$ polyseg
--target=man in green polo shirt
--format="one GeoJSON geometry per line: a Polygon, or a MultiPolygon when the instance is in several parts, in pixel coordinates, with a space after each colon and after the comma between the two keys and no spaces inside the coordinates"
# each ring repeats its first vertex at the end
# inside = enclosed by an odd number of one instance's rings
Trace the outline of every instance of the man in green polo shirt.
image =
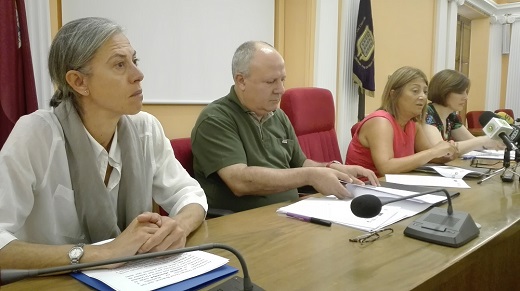
{"type": "Polygon", "coordinates": [[[351,196],[339,180],[362,184],[356,177],[361,176],[367,177],[374,185],[379,185],[374,172],[359,166],[347,166],[335,161],[328,163],[319,163],[306,158],[300,147],[293,128],[287,116],[278,106],[285,89],[283,84],[286,76],[283,57],[270,45],[263,42],[250,41],[243,44],[236,50],[232,62],[232,72],[235,84],[231,88],[229,94],[209,104],[201,113],[191,133],[195,177],[206,192],[209,207],[241,211],[283,201],[292,200],[298,197],[297,187],[312,185],[319,193],[332,194],[339,198],[346,198],[351,196]]]}

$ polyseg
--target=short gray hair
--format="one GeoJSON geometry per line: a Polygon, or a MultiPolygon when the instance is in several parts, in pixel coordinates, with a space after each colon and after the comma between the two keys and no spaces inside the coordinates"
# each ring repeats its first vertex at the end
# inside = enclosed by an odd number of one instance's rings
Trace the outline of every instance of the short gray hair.
{"type": "Polygon", "coordinates": [[[51,99],[50,106],[56,107],[63,101],[70,98],[77,110],[78,104],[74,97],[75,95],[74,91],[66,80],[66,73],[71,70],[76,70],[85,74],[89,73],[88,63],[92,60],[97,50],[109,39],[114,35],[123,32],[123,28],[109,19],[97,17],[88,17],[71,21],[63,26],[58,32],[54,39],[50,48],[48,63],[48,67],[51,79],[55,86],[56,90],[51,99]]]}
{"type": "Polygon", "coordinates": [[[249,74],[251,60],[253,59],[254,55],[258,49],[259,45],[266,45],[272,48],[274,47],[266,42],[260,41],[247,41],[239,46],[235,52],[232,59],[232,74],[234,79],[236,75],[241,74],[247,77],[249,74]]]}

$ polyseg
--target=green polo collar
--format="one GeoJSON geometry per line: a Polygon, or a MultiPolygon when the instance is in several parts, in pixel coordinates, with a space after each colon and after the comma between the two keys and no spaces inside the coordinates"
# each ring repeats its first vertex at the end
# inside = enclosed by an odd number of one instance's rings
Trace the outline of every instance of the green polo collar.
{"type": "MultiPolygon", "coordinates": [[[[235,85],[232,85],[228,96],[228,100],[238,105],[244,112],[249,114],[254,120],[258,122],[257,115],[252,111],[245,107],[240,101],[234,89],[235,85]]],[[[260,120],[260,123],[263,123],[274,115],[274,112],[270,112],[260,120]]]]}

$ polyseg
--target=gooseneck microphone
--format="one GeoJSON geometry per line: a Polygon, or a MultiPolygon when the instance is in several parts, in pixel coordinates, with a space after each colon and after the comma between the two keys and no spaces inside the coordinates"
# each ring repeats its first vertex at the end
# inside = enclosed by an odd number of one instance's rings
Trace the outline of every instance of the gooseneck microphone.
{"type": "Polygon", "coordinates": [[[376,196],[369,194],[361,195],[354,198],[351,202],[350,206],[353,213],[355,216],[363,218],[371,218],[377,216],[381,211],[383,205],[389,204],[395,202],[409,199],[424,195],[429,194],[440,192],[444,192],[447,198],[448,205],[447,212],[450,216],[453,212],[451,197],[448,192],[444,189],[435,189],[433,190],[419,193],[411,195],[388,200],[383,202],[376,196]]]}
{"type": "Polygon", "coordinates": [[[193,251],[199,251],[213,249],[224,249],[234,254],[239,261],[244,275],[243,282],[243,286],[239,285],[243,278],[236,277],[236,276],[216,287],[215,290],[246,290],[250,291],[263,290],[262,288],[254,284],[250,279],[246,263],[241,254],[235,249],[227,245],[214,243],[159,252],[140,254],[132,256],[112,259],[95,262],[77,264],[40,269],[21,270],[13,269],[0,270],[0,286],[6,285],[26,278],[64,272],[68,272],[118,263],[122,263],[139,260],[159,257],[183,253],[193,251]]]}
{"type": "Polygon", "coordinates": [[[518,148],[515,144],[511,137],[515,139],[520,138],[519,134],[519,129],[510,125],[503,119],[502,119],[497,115],[489,111],[484,111],[479,118],[479,122],[482,126],[483,131],[488,137],[492,139],[496,139],[500,138],[504,143],[506,145],[507,149],[516,151],[518,148]]]}
{"type": "Polygon", "coordinates": [[[387,200],[383,202],[377,197],[373,195],[367,194],[356,197],[351,202],[351,210],[356,216],[364,218],[369,218],[377,216],[381,211],[383,205],[424,195],[443,191],[447,198],[448,206],[447,211],[443,208],[437,207],[433,207],[422,216],[408,225],[404,231],[404,235],[410,237],[428,242],[454,247],[460,247],[478,236],[480,232],[476,224],[468,213],[457,211],[453,211],[450,193],[444,189],[434,189],[432,190],[394,199],[387,200]]]}

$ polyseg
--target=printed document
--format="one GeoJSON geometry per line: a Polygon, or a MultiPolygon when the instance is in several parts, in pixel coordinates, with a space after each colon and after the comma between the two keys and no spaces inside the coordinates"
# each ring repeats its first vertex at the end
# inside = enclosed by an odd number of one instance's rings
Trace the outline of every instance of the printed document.
{"type": "Polygon", "coordinates": [[[106,269],[83,271],[84,274],[101,281],[115,290],[133,290],[138,291],[143,290],[153,290],[189,279],[211,271],[228,263],[228,259],[209,253],[201,251],[194,251],[160,258],[155,258],[138,261],[130,262],[120,267],[113,269],[106,269]]]}
{"type": "Polygon", "coordinates": [[[435,176],[419,175],[392,174],[391,174],[386,174],[384,179],[388,182],[406,185],[430,186],[446,188],[471,188],[463,179],[459,178],[452,178],[435,176]]]}
{"type": "MultiPolygon", "coordinates": [[[[406,218],[417,214],[446,199],[444,195],[427,194],[422,196],[389,204],[383,206],[380,214],[375,217],[367,219],[358,217],[353,214],[350,207],[351,199],[347,200],[340,200],[333,196],[329,196],[320,198],[316,197],[311,197],[278,209],[277,213],[284,214],[288,212],[311,217],[327,220],[337,224],[354,228],[365,231],[373,231],[387,226],[406,218]]],[[[419,192],[408,191],[392,188],[363,185],[347,184],[347,189],[356,197],[362,195],[369,194],[374,195],[384,200],[412,195],[419,192]]]]}
{"type": "Polygon", "coordinates": [[[389,219],[399,213],[399,207],[393,206],[383,206],[380,214],[376,217],[367,219],[358,217],[353,214],[350,208],[351,200],[340,200],[333,196],[328,196],[326,197],[312,197],[305,199],[284,207],[279,208],[276,212],[283,214],[288,213],[286,212],[327,220],[342,225],[351,227],[365,231],[372,231],[386,226],[389,219]]]}
{"type": "Polygon", "coordinates": [[[462,179],[467,177],[470,178],[483,178],[489,173],[490,169],[474,168],[465,168],[446,165],[426,164],[415,169],[414,171],[430,173],[437,173],[444,177],[462,179]]]}
{"type": "MultiPolygon", "coordinates": [[[[502,160],[504,159],[505,150],[479,150],[477,151],[471,151],[461,156],[462,159],[471,159],[476,158],[481,159],[502,160]]],[[[509,154],[511,160],[514,160],[515,155],[515,151],[511,151],[509,154]]]]}

